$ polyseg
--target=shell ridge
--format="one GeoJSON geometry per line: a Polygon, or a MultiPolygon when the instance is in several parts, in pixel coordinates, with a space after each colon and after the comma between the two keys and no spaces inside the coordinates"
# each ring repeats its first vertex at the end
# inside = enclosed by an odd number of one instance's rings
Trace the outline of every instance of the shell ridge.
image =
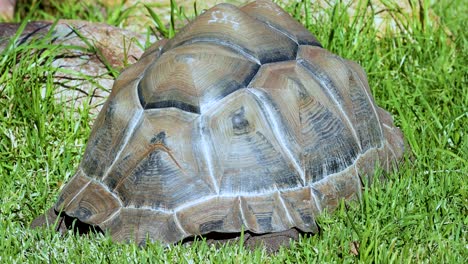
{"type": "Polygon", "coordinates": [[[318,211],[321,213],[323,210],[323,209],[315,192],[317,191],[311,186],[310,188],[309,186],[310,190],[311,198],[313,198],[313,199],[318,211]]]}
{"type": "Polygon", "coordinates": [[[311,74],[311,75],[316,81],[330,97],[333,101],[334,102],[336,107],[342,114],[348,127],[349,127],[353,135],[355,141],[361,152],[362,148],[360,140],[358,136],[355,128],[350,119],[348,115],[341,105],[339,100],[338,99],[329,89],[330,89],[329,85],[321,80],[320,76],[318,76],[314,69],[315,67],[305,60],[303,59],[298,59],[298,63],[311,74]]]}
{"type": "Polygon", "coordinates": [[[176,226],[183,235],[183,237],[187,237],[189,235],[194,235],[192,234],[186,230],[184,228],[180,222],[176,213],[173,213],[174,222],[176,226]]]}
{"type": "MultiPolygon", "coordinates": [[[[174,212],[179,212],[194,205],[198,204],[203,201],[218,197],[223,197],[223,195],[210,195],[198,199],[189,201],[180,205],[173,209],[173,211],[167,211],[171,213],[174,212]]],[[[151,209],[154,210],[160,210],[159,208],[157,209],[151,209]]]]}
{"type": "Polygon", "coordinates": [[[146,109],[146,104],[145,99],[143,94],[143,90],[141,86],[141,83],[145,75],[146,77],[148,70],[148,69],[153,67],[159,60],[160,56],[156,58],[154,62],[150,63],[143,71],[138,80],[138,82],[136,90],[138,99],[142,108],[145,109],[146,109]]]}
{"type": "MultiPolygon", "coordinates": [[[[102,221],[98,225],[101,227],[106,225],[106,223],[114,219],[119,215],[123,207],[124,206],[122,206],[107,218],[102,221]]],[[[120,199],[119,200],[120,202],[120,199]]]]}
{"type": "Polygon", "coordinates": [[[145,110],[154,109],[165,108],[169,108],[171,107],[176,108],[182,111],[196,114],[200,114],[200,107],[184,102],[176,100],[166,100],[154,102],[151,102],[147,103],[141,87],[141,80],[140,80],[137,86],[137,92],[139,100],[141,107],[145,110]]]}
{"type": "Polygon", "coordinates": [[[286,30],[272,24],[268,21],[257,20],[262,23],[263,23],[267,26],[274,31],[283,35],[287,37],[293,41],[298,45],[299,45],[298,39],[297,41],[294,36],[286,30]]]}
{"type": "Polygon", "coordinates": [[[125,149],[129,142],[131,137],[136,129],[138,125],[141,121],[144,111],[143,109],[139,109],[134,116],[130,120],[132,121],[131,122],[128,127],[129,127],[127,133],[124,138],[120,148],[113,161],[106,171],[100,181],[104,181],[112,170],[116,162],[120,157],[124,149],[125,149]]]}
{"type": "Polygon", "coordinates": [[[303,45],[314,46],[318,47],[323,48],[321,44],[317,42],[309,43],[302,43],[294,36],[287,30],[283,28],[278,25],[272,24],[268,21],[257,20],[262,23],[263,23],[267,26],[274,31],[283,35],[287,37],[293,41],[298,45],[296,46],[303,45]]]}
{"type": "Polygon", "coordinates": [[[130,176],[133,176],[133,172],[137,169],[139,165],[149,157],[149,154],[155,151],[162,151],[168,155],[169,157],[180,170],[183,174],[186,174],[185,170],[180,165],[172,154],[169,148],[168,148],[160,143],[156,143],[151,145],[149,149],[145,152],[147,154],[142,156],[144,157],[138,161],[130,170],[125,176],[121,177],[115,185],[111,192],[113,192],[119,188],[130,176]]]}
{"type": "Polygon", "coordinates": [[[176,211],[175,210],[165,209],[161,207],[157,207],[157,208],[145,205],[146,206],[140,206],[136,207],[136,206],[132,204],[128,204],[130,205],[124,206],[121,208],[136,210],[143,210],[157,212],[167,214],[171,214],[176,211]]]}
{"type": "Polygon", "coordinates": [[[280,135],[282,134],[280,130],[277,118],[274,112],[273,112],[270,100],[266,99],[266,96],[263,91],[253,88],[247,88],[246,90],[251,93],[259,104],[263,106],[261,109],[264,109],[264,114],[268,117],[267,119],[269,124],[272,128],[273,134],[281,149],[293,166],[300,177],[302,181],[303,186],[307,185],[306,184],[306,178],[305,173],[298,159],[293,155],[292,151],[289,146],[290,143],[286,142],[286,140],[280,135]]]}
{"type": "Polygon", "coordinates": [[[361,177],[359,171],[357,162],[353,167],[354,167],[355,174],[358,179],[358,185],[359,185],[357,189],[358,190],[357,194],[360,199],[362,196],[362,188],[364,188],[364,185],[361,177]]]}
{"type": "MultiPolygon", "coordinates": [[[[398,161],[398,159],[397,154],[396,156],[394,149],[393,151],[393,147],[387,140],[385,143],[385,146],[389,149],[394,161],[398,161]]],[[[388,158],[388,155],[387,156],[388,158]]]]}
{"type": "MultiPolygon", "coordinates": [[[[92,180],[93,179],[89,179],[89,181],[74,195],[72,199],[70,199],[68,203],[60,208],[56,208],[60,210],[66,211],[69,206],[84,190],[91,184],[92,180]]],[[[81,167],[78,169],[84,174],[85,174],[81,167]]],[[[87,175],[86,177],[88,177],[87,175]]]]}
{"type": "Polygon", "coordinates": [[[257,75],[260,68],[259,64],[258,67],[254,72],[244,79],[243,84],[243,85],[234,90],[233,90],[228,93],[224,94],[223,98],[221,98],[218,100],[212,100],[214,101],[208,104],[204,102],[203,106],[203,113],[209,112],[211,111],[215,112],[212,109],[221,105],[221,102],[230,95],[235,93],[238,92],[242,92],[242,90],[247,89],[251,81],[254,80],[257,75]]]}
{"type": "Polygon", "coordinates": [[[288,227],[295,226],[296,224],[291,215],[288,209],[282,196],[280,191],[278,189],[277,193],[281,206],[282,206],[286,216],[286,218],[289,224],[288,227]]]}
{"type": "MultiPolygon", "coordinates": [[[[384,138],[384,134],[382,126],[383,123],[381,121],[374,103],[371,96],[368,92],[363,81],[353,68],[348,67],[352,74],[352,76],[358,83],[359,81],[359,86],[364,92],[371,107],[378,124],[379,129],[380,133],[380,141],[382,147],[382,139],[384,138]]],[[[345,64],[346,64],[346,60],[342,60],[345,64]]]]}
{"type": "Polygon", "coordinates": [[[200,107],[191,104],[176,100],[164,100],[162,101],[152,102],[145,104],[145,110],[150,109],[174,108],[176,108],[182,111],[196,114],[200,114],[200,107]]]}
{"type": "Polygon", "coordinates": [[[202,144],[202,151],[204,159],[207,163],[208,172],[214,188],[217,195],[218,193],[219,195],[220,189],[219,184],[214,173],[212,155],[211,156],[212,151],[213,151],[211,147],[213,143],[210,137],[211,136],[206,134],[211,132],[204,126],[207,122],[205,116],[202,116],[200,122],[201,124],[199,128],[199,133],[201,138],[202,144]],[[203,131],[206,130],[207,132],[203,131]]]}
{"type": "Polygon", "coordinates": [[[304,44],[322,47],[320,43],[316,39],[302,24],[293,18],[279,6],[271,1],[267,0],[259,0],[246,4],[239,9],[253,18],[259,21],[269,25],[285,33],[288,37],[299,45],[304,44]],[[310,34],[305,39],[301,39],[306,32],[310,34]]]}
{"type": "Polygon", "coordinates": [[[171,48],[174,48],[185,45],[202,42],[203,43],[208,43],[229,48],[241,54],[250,61],[251,61],[259,65],[261,65],[261,64],[260,60],[253,55],[253,51],[250,50],[242,47],[230,41],[226,40],[222,40],[218,38],[212,37],[197,37],[183,41],[179,43],[173,47],[171,48]]]}
{"type": "Polygon", "coordinates": [[[238,197],[237,202],[238,200],[240,214],[242,222],[242,226],[243,226],[247,229],[242,231],[250,230],[252,230],[251,229],[246,218],[246,212],[243,211],[246,210],[246,209],[243,203],[242,202],[242,197],[240,196],[236,196],[238,197]]]}

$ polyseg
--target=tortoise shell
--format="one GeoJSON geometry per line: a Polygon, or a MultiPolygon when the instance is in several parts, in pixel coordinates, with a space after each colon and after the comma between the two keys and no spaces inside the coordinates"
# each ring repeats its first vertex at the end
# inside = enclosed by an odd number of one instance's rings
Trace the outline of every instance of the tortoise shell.
{"type": "Polygon", "coordinates": [[[322,210],[335,208],[340,200],[359,196],[362,182],[360,176],[372,174],[377,163],[387,169],[403,155],[403,140],[400,130],[394,126],[388,113],[375,105],[363,70],[355,63],[339,57],[323,49],[314,36],[275,4],[262,0],[238,8],[227,4],[220,4],[208,10],[181,30],[173,39],[159,41],[147,51],[137,63],[124,70],[116,81],[111,94],[95,122],[83,159],[75,175],[64,188],[54,209],[67,215],[109,231],[114,240],[144,242],[146,237],[166,243],[173,243],[190,236],[212,232],[228,233],[249,230],[255,233],[280,232],[294,227],[306,232],[317,232],[315,218],[322,210]]]}

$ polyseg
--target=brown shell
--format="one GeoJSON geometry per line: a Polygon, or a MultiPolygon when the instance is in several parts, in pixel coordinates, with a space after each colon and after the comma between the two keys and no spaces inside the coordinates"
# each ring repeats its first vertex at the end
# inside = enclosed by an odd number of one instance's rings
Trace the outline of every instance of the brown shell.
{"type": "Polygon", "coordinates": [[[96,121],[80,166],[61,194],[55,208],[82,221],[108,230],[116,241],[144,241],[146,237],[166,243],[173,243],[190,236],[212,232],[238,232],[244,229],[257,233],[278,232],[294,227],[307,232],[317,232],[315,218],[322,210],[334,208],[342,198],[349,199],[359,195],[361,188],[360,175],[372,174],[377,163],[387,169],[403,154],[403,140],[400,130],[394,126],[388,113],[374,104],[364,72],[359,65],[327,52],[308,31],[275,4],[262,0],[239,8],[226,4],[220,4],[207,11],[180,31],[175,38],[158,42],[145,53],[139,62],[124,70],[116,82],[109,98],[96,121]]]}

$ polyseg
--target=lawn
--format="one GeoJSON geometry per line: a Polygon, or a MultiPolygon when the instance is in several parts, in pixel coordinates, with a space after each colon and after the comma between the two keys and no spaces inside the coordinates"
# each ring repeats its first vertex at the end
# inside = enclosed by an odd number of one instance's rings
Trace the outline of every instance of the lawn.
{"type": "MultiPolygon", "coordinates": [[[[58,70],[50,65],[61,46],[49,46],[47,39],[24,45],[16,45],[13,40],[0,55],[0,263],[156,263],[160,262],[177,263],[284,263],[311,262],[444,263],[468,263],[468,46],[466,37],[468,6],[464,0],[414,1],[408,18],[389,1],[379,1],[387,5],[395,26],[380,32],[371,24],[378,12],[369,7],[366,12],[358,12],[350,17],[347,4],[339,3],[320,9],[312,2],[279,2],[290,14],[304,24],[321,42],[324,47],[341,56],[358,62],[366,70],[374,97],[378,105],[389,111],[405,136],[407,144],[406,155],[397,172],[374,177],[373,185],[364,187],[362,200],[344,203],[333,213],[325,213],[317,220],[321,230],[319,234],[305,237],[274,254],[269,254],[260,248],[254,251],[247,250],[237,244],[216,248],[199,241],[190,246],[184,245],[163,246],[155,242],[141,248],[135,245],[113,243],[109,237],[99,234],[76,236],[71,233],[62,236],[49,230],[32,230],[28,228],[31,221],[54,203],[63,185],[73,174],[83,153],[94,116],[89,113],[91,106],[84,104],[73,108],[55,98],[56,85],[51,77],[51,73],[58,70]],[[38,49],[47,49],[43,52],[30,52],[38,49]]],[[[15,14],[15,21],[61,18],[71,18],[103,22],[125,27],[133,12],[145,12],[151,21],[157,16],[163,20],[155,30],[148,32],[171,36],[185,19],[195,12],[189,7],[183,10],[155,9],[153,16],[143,5],[137,5],[125,12],[103,7],[93,9],[87,4],[71,5],[66,1],[54,10],[22,8],[15,14]],[[173,14],[175,27],[167,26],[169,14],[173,14]]]]}

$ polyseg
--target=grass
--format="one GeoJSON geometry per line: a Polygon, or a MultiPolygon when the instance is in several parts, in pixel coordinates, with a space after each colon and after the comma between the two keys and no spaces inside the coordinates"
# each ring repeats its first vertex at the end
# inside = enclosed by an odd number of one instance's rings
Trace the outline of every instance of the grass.
{"type": "MultiPolygon", "coordinates": [[[[402,128],[409,148],[404,162],[397,173],[388,174],[383,182],[376,176],[374,185],[365,189],[361,201],[341,205],[334,213],[323,215],[317,220],[323,232],[314,236],[306,237],[273,255],[259,249],[251,253],[236,244],[216,249],[198,241],[192,246],[176,245],[165,248],[156,242],[140,248],[132,244],[116,244],[104,235],[75,236],[71,234],[62,236],[47,230],[29,230],[29,223],[53,204],[61,188],[77,167],[90,131],[89,105],[70,110],[54,98],[55,85],[51,76],[56,69],[51,66],[54,56],[63,47],[50,45],[46,38],[26,45],[16,46],[12,40],[0,57],[0,263],[42,262],[59,263],[151,263],[158,262],[272,263],[323,262],[464,263],[468,262],[468,128],[467,42],[466,35],[467,7],[462,0],[442,0],[431,7],[440,18],[439,28],[431,16],[405,21],[397,9],[392,10],[401,27],[377,37],[378,33],[370,23],[375,15],[370,9],[353,18],[346,13],[346,4],[335,4],[319,13],[303,11],[317,8],[311,3],[280,3],[283,7],[312,31],[326,48],[344,57],[358,62],[366,69],[373,94],[378,104],[391,112],[397,125],[402,128]]],[[[81,19],[106,22],[120,26],[133,11],[116,14],[99,10],[99,14],[80,9],[86,4],[74,5],[64,3],[62,8],[51,13],[36,12],[27,19],[33,19],[75,16],[81,19]]],[[[24,13],[17,12],[16,21],[24,21],[24,13]]],[[[421,10],[414,5],[414,12],[418,14],[421,10]]]]}

